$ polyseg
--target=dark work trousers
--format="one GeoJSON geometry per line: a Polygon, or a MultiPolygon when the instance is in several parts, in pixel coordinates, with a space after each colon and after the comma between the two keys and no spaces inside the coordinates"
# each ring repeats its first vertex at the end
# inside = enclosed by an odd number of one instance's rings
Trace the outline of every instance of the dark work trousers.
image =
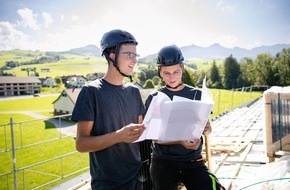
{"type": "Polygon", "coordinates": [[[213,190],[217,189],[218,190],[222,189],[219,184],[215,176],[209,172],[203,160],[201,161],[193,161],[181,162],[163,159],[153,157],[152,160],[150,169],[152,182],[153,182],[153,190],[178,190],[178,185],[181,181],[183,183],[187,190],[213,190]]]}

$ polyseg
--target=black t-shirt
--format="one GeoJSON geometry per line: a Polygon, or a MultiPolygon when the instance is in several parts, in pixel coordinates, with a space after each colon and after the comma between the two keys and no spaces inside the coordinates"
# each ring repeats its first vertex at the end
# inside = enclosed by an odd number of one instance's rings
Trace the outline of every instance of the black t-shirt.
{"type": "MultiPolygon", "coordinates": [[[[138,123],[138,116],[144,114],[145,110],[141,97],[139,89],[131,84],[125,84],[116,86],[109,83],[103,79],[99,80],[96,80],[83,87],[79,95],[72,114],[72,121],[95,121],[91,133],[92,136],[96,136],[106,134],[117,130],[131,123],[138,123]]],[[[92,189],[112,189],[129,181],[137,175],[141,166],[140,152],[138,143],[133,143],[129,144],[125,143],[119,143],[100,151],[94,152],[90,152],[90,170],[92,178],[92,189]]]]}
{"type": "MultiPolygon", "coordinates": [[[[179,144],[169,145],[165,145],[154,143],[152,143],[152,145],[153,157],[157,157],[165,159],[175,160],[182,161],[188,161],[195,160],[201,156],[202,146],[203,142],[203,138],[201,136],[201,143],[198,149],[196,150],[190,150],[179,144]]],[[[165,87],[160,88],[158,91],[165,93],[172,101],[173,97],[174,96],[178,96],[186,98],[193,100],[201,100],[201,91],[188,85],[185,85],[185,86],[182,90],[178,91],[171,91],[167,88],[165,87]]],[[[145,104],[145,107],[148,109],[153,97],[157,95],[157,91],[152,93],[147,97],[145,104]]]]}

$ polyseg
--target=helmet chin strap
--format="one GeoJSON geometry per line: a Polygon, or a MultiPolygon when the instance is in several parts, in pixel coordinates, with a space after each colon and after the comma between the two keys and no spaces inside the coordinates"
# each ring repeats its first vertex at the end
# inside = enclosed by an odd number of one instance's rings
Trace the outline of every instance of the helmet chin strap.
{"type": "Polygon", "coordinates": [[[120,70],[117,64],[117,52],[115,56],[116,56],[115,61],[110,58],[107,53],[104,53],[105,57],[110,61],[112,62],[114,66],[123,77],[128,77],[130,80],[130,82],[133,82],[132,77],[131,75],[127,75],[120,71],[120,70]]]}
{"type": "Polygon", "coordinates": [[[167,88],[176,89],[185,83],[182,82],[177,85],[178,86],[173,87],[166,84],[166,86],[167,88]]]}
{"type": "Polygon", "coordinates": [[[126,75],[125,73],[121,72],[117,64],[117,62],[115,62],[111,59],[109,58],[113,63],[113,64],[120,74],[124,77],[128,77],[130,80],[130,82],[133,82],[132,77],[131,75],[126,75]]]}

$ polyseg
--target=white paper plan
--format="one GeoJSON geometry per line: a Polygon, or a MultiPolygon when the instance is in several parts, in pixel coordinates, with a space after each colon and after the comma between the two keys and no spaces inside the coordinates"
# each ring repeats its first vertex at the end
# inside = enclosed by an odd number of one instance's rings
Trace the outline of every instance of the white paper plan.
{"type": "Polygon", "coordinates": [[[136,142],[142,141],[146,139],[152,139],[157,140],[163,142],[167,142],[181,140],[190,140],[199,139],[201,136],[214,104],[210,91],[205,87],[205,78],[203,81],[202,94],[201,101],[197,100],[193,100],[177,96],[174,96],[172,102],[167,95],[161,92],[154,96],[150,104],[143,122],[146,128],[141,136],[136,142]]]}

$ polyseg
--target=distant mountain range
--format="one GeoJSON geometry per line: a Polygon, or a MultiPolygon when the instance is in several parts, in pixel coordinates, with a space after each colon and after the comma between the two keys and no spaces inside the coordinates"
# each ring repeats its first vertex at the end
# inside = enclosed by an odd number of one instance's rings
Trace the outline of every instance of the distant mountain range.
{"type": "MultiPolygon", "coordinates": [[[[208,47],[202,47],[194,45],[180,47],[183,53],[186,60],[195,59],[207,60],[211,60],[215,59],[218,60],[222,60],[231,55],[239,61],[241,59],[245,57],[256,58],[257,54],[268,53],[274,56],[284,48],[290,48],[290,44],[277,44],[270,46],[262,46],[251,49],[246,49],[237,47],[231,48],[227,48],[220,45],[216,43],[208,47]]],[[[67,53],[83,55],[92,55],[97,57],[101,57],[100,47],[99,49],[96,45],[89,45],[84,47],[72,49],[68,51],[60,52],[58,53],[67,53]]],[[[140,59],[140,62],[144,62],[152,60],[156,58],[156,54],[151,54],[140,59]]]]}
{"type": "Polygon", "coordinates": [[[101,57],[101,53],[100,48],[99,48],[95,45],[88,45],[88,46],[72,49],[68,51],[57,52],[60,53],[65,53],[74,54],[83,55],[92,56],[101,57]]]}
{"type": "Polygon", "coordinates": [[[222,46],[219,44],[214,44],[206,48],[205,46],[205,48],[194,45],[183,47],[181,47],[182,52],[184,53],[184,57],[187,59],[211,59],[209,60],[216,59],[225,59],[225,58],[230,56],[231,55],[238,60],[242,59],[242,58],[246,57],[257,58],[255,57],[259,54],[266,53],[272,54],[270,55],[274,56],[284,48],[289,48],[290,44],[278,44],[270,46],[262,46],[251,49],[246,49],[237,47],[231,48],[226,48],[222,46]]]}

